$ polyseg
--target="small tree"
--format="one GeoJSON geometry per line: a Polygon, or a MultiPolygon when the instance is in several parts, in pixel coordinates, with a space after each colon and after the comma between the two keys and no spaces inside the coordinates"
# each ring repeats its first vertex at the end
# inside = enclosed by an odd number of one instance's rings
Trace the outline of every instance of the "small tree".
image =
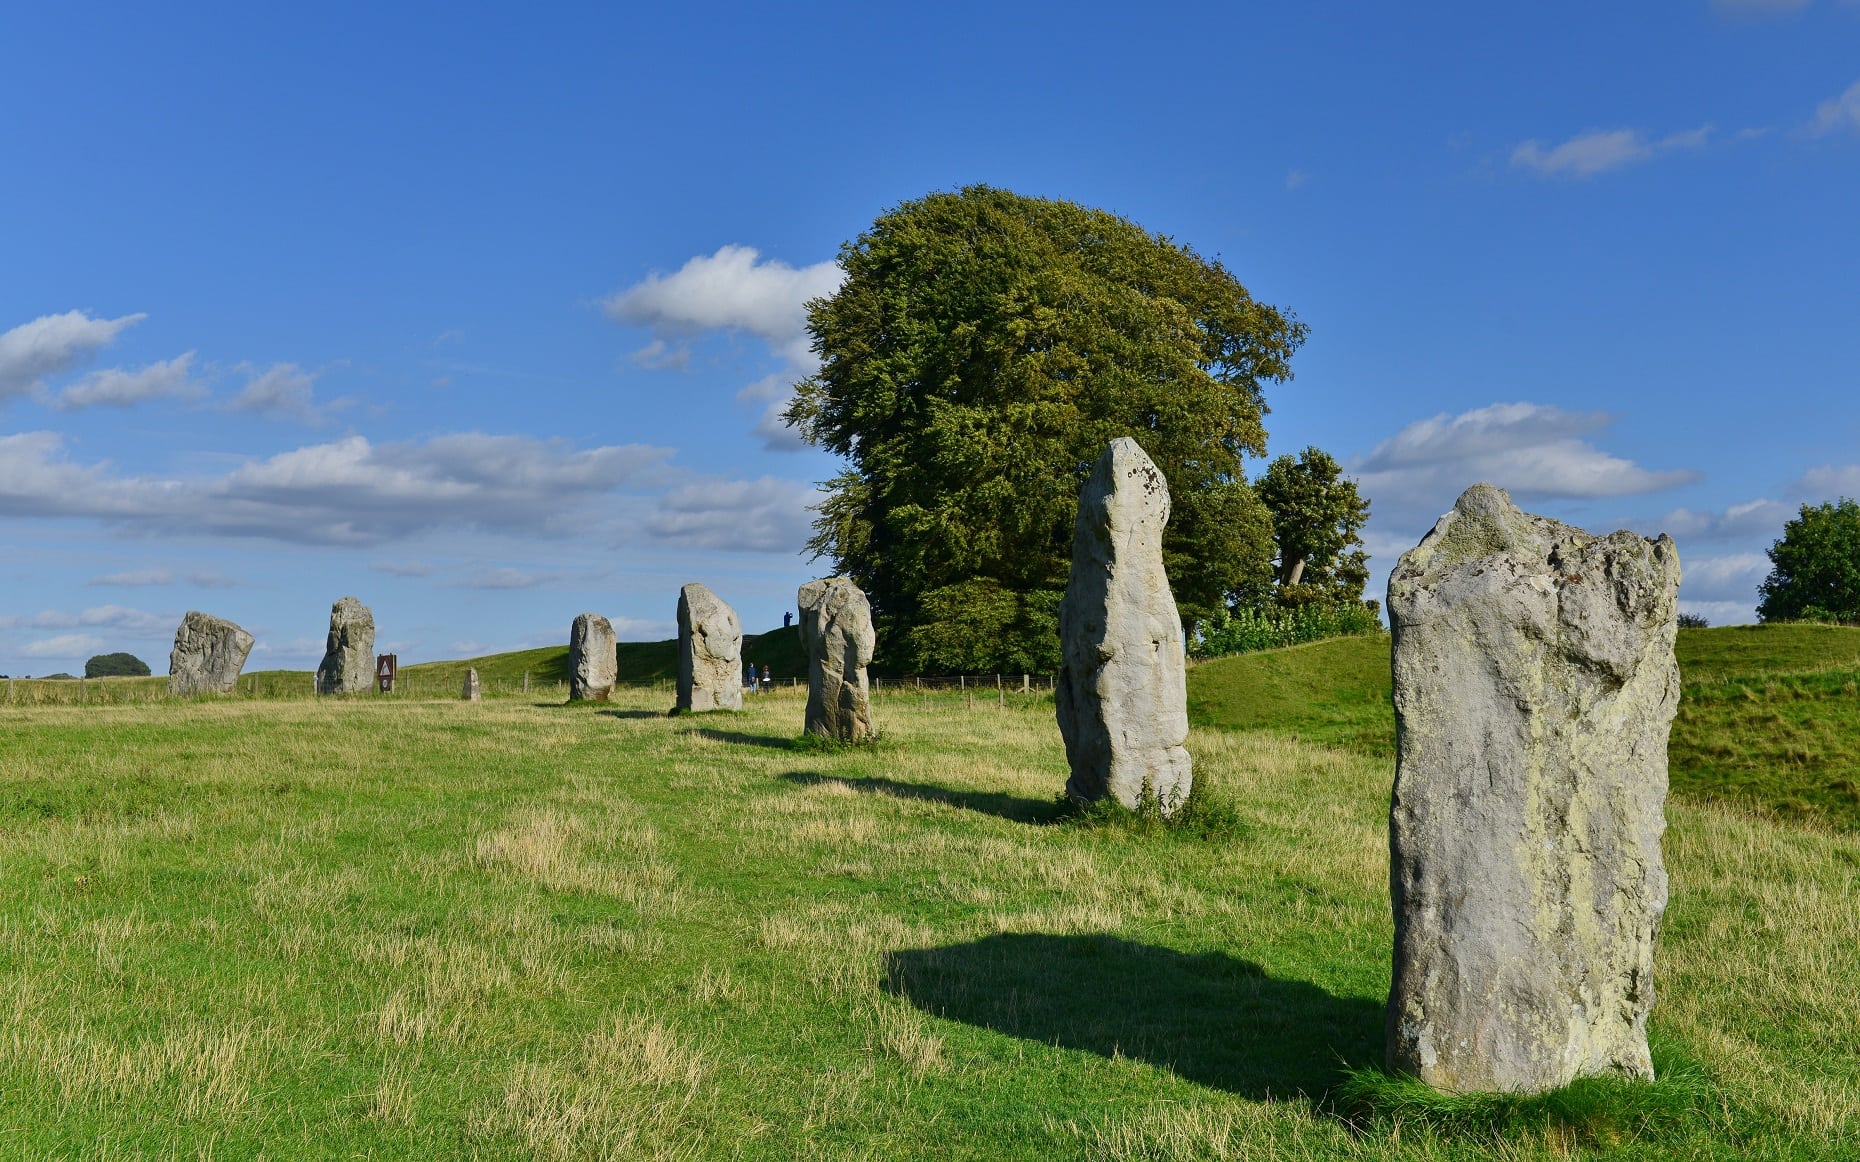
{"type": "Polygon", "coordinates": [[[1359,533],[1369,514],[1369,506],[1332,456],[1314,447],[1308,447],[1295,457],[1285,454],[1273,460],[1255,488],[1272,517],[1273,540],[1279,553],[1275,572],[1277,604],[1290,607],[1316,603],[1360,603],[1369,572],[1359,533]]]}
{"type": "Polygon", "coordinates": [[[1797,518],[1786,523],[1783,535],[1767,552],[1774,568],[1759,588],[1761,598],[1757,612],[1761,621],[1860,621],[1860,504],[1846,497],[1817,506],[1803,505],[1797,518]]]}
{"type": "Polygon", "coordinates": [[[84,673],[86,678],[96,678],[112,676],[150,676],[150,667],[134,655],[124,652],[92,656],[86,663],[84,673]]]}

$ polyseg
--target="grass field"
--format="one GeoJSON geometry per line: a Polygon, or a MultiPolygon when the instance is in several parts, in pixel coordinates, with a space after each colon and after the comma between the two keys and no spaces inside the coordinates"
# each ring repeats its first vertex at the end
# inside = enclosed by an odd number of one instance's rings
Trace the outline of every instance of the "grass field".
{"type": "MultiPolygon", "coordinates": [[[[1680,630],[1677,647],[1683,695],[1670,744],[1671,783],[1675,793],[1695,799],[1719,799],[1776,815],[1860,830],[1860,629],[1817,624],[1680,630]]],[[[1212,661],[1190,671],[1190,710],[1197,724],[1245,730],[1290,730],[1303,739],[1386,758],[1394,752],[1387,637],[1355,637],[1212,661]]]]}
{"type": "Polygon", "coordinates": [[[1198,729],[1191,741],[1212,827],[1154,833],[1061,817],[1064,760],[1048,698],[894,694],[879,700],[880,746],[843,752],[797,742],[802,700],[786,692],[755,698],[740,717],[666,719],[661,691],[638,691],[605,708],[507,696],[482,703],[369,698],[12,706],[0,747],[0,1156],[28,1158],[1301,1158],[1828,1157],[1860,1150],[1859,838],[1703,805],[1675,803],[1667,846],[1673,886],[1653,1019],[1666,1086],[1574,1095],[1575,1115],[1495,1119],[1343,1100],[1339,1083],[1379,1062],[1388,961],[1385,758],[1269,732],[1198,729]]]}

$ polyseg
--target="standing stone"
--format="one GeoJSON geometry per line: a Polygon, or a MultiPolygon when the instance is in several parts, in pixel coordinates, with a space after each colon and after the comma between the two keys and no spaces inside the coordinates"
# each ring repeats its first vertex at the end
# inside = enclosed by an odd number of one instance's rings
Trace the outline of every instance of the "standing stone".
{"type": "Polygon", "coordinates": [[[804,728],[807,733],[848,742],[866,741],[875,737],[871,717],[866,668],[874,655],[875,636],[869,603],[864,593],[849,578],[835,577],[810,582],[799,589],[800,626],[809,661],[809,689],[804,728]]]}
{"type": "Polygon", "coordinates": [[[701,583],[689,583],[682,588],[677,609],[678,637],[678,662],[676,709],[682,713],[722,710],[741,711],[743,703],[741,623],[735,611],[701,583]]]}
{"type": "Polygon", "coordinates": [[[583,613],[575,618],[571,631],[569,664],[571,673],[569,697],[571,701],[609,701],[617,679],[617,642],[615,633],[608,619],[595,613],[583,613]]]}
{"type": "Polygon", "coordinates": [[[1519,511],[1500,488],[1473,486],[1397,566],[1388,582],[1398,754],[1390,821],[1395,950],[1387,1026],[1388,1065],[1447,1092],[1541,1092],[1596,1073],[1652,1078],[1645,1023],[1653,1000],[1653,953],[1668,890],[1662,855],[1668,736],[1680,689],[1674,651],[1680,566],[1673,542],[1620,531],[1604,537],[1519,511]]]}
{"type": "Polygon", "coordinates": [[[196,611],[189,611],[179,625],[171,652],[168,690],[171,695],[193,695],[205,693],[231,693],[254,644],[253,636],[234,623],[196,611]]]}
{"type": "Polygon", "coordinates": [[[1059,609],[1062,663],[1056,687],[1056,712],[1071,767],[1066,794],[1078,803],[1112,797],[1133,811],[1150,797],[1166,815],[1185,803],[1192,786],[1192,758],[1183,745],[1188,737],[1184,643],[1179,615],[1163,564],[1162,537],[1172,507],[1166,480],[1135,440],[1127,437],[1112,440],[1081,491],[1075,528],[1070,579],[1059,609]]]}
{"type": "Polygon", "coordinates": [[[478,702],[482,700],[480,680],[477,670],[473,667],[466,670],[464,679],[461,697],[463,701],[478,702]]]}
{"type": "Polygon", "coordinates": [[[374,654],[375,626],[371,611],[352,596],[345,596],[333,605],[325,653],[317,672],[316,687],[319,694],[346,694],[367,692],[375,689],[374,654]]]}

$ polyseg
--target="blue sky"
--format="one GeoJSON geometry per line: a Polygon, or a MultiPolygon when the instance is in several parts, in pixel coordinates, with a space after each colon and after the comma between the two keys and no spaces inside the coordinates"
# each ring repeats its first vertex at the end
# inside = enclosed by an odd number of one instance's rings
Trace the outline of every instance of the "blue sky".
{"type": "Polygon", "coordinates": [[[1318,444],[1349,464],[1375,507],[1367,539],[1383,570],[1474,480],[1508,485],[1528,507],[1591,527],[1673,531],[1687,568],[1682,600],[1719,623],[1748,619],[1767,546],[1796,505],[1860,491],[1860,4],[1849,0],[1678,0],[1635,4],[979,5],[549,6],[8,6],[0,24],[0,671],[75,670],[90,653],[127,648],[161,670],[180,613],[195,607],[240,621],[260,639],[252,667],[313,665],[334,599],[351,592],[375,609],[382,643],[413,662],[563,641],[578,611],[607,613],[625,638],[669,637],[678,585],[705,580],[758,628],[778,623],[798,584],[825,569],[801,556],[813,485],[835,469],[768,419],[807,364],[799,303],[834,286],[836,247],[897,201],[977,181],[1102,206],[1224,259],[1258,298],[1292,310],[1312,328],[1292,381],[1269,393],[1272,452],[1318,444]]]}

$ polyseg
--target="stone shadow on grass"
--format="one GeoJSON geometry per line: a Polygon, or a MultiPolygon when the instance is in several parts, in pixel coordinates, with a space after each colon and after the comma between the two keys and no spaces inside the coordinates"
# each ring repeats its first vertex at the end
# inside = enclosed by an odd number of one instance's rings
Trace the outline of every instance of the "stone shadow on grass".
{"type": "Polygon", "coordinates": [[[878,776],[852,778],[823,775],[815,772],[795,771],[780,775],[783,780],[803,785],[838,784],[858,792],[882,794],[897,798],[941,803],[1019,822],[1041,824],[1056,822],[1070,814],[1073,809],[1056,798],[1049,800],[1036,800],[999,792],[957,790],[932,784],[911,783],[878,776]]]}
{"type": "Polygon", "coordinates": [[[663,713],[655,711],[634,709],[605,709],[597,712],[598,714],[622,719],[654,719],[666,717],[663,713]]]}
{"type": "Polygon", "coordinates": [[[1351,1069],[1382,1060],[1384,1005],[1367,999],[1338,997],[1311,983],[1270,977],[1256,964],[1217,952],[1191,954],[1103,935],[1009,934],[946,947],[897,951],[885,956],[883,989],[932,1015],[1047,1044],[1146,1061],[1192,1081],[1252,1098],[1317,1102],[1351,1069]]]}
{"type": "Polygon", "coordinates": [[[795,748],[795,741],[790,738],[749,734],[744,732],[709,728],[699,728],[687,732],[715,741],[780,750],[791,750],[795,748]]]}

